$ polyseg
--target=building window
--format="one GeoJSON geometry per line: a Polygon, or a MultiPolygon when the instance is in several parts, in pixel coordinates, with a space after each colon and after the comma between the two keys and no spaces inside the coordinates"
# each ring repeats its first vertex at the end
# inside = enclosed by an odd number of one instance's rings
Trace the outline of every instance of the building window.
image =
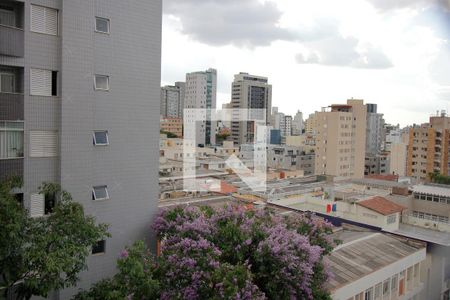
{"type": "Polygon", "coordinates": [[[30,157],[54,157],[58,156],[58,135],[56,131],[29,131],[30,139],[30,157]]]}
{"type": "Polygon", "coordinates": [[[104,146],[109,145],[108,131],[95,131],[93,135],[93,141],[94,145],[99,146],[104,146]]]}
{"type": "Polygon", "coordinates": [[[47,215],[52,213],[56,204],[56,194],[54,193],[49,193],[44,195],[44,214],[47,215]]]}
{"type": "Polygon", "coordinates": [[[19,158],[24,158],[24,122],[4,121],[0,121],[0,159],[19,158]]]}
{"type": "Polygon", "coordinates": [[[57,96],[57,71],[46,70],[42,69],[33,69],[33,67],[30,71],[30,95],[43,96],[57,96]]]}
{"type": "Polygon", "coordinates": [[[44,215],[44,202],[45,200],[44,195],[39,193],[34,193],[36,194],[31,194],[30,199],[30,210],[29,210],[31,218],[32,217],[40,217],[44,215]]]}
{"type": "Polygon", "coordinates": [[[109,195],[107,190],[107,186],[106,185],[104,186],[94,186],[92,190],[92,199],[95,200],[104,200],[109,199],[109,195]]]}
{"type": "Polygon", "coordinates": [[[394,215],[389,215],[387,218],[387,224],[391,224],[396,222],[396,214],[392,214],[394,215]]]}
{"type": "Polygon", "coordinates": [[[365,291],[364,300],[373,300],[373,288],[370,288],[365,291]]]}
{"type": "Polygon", "coordinates": [[[109,76],[105,75],[95,75],[95,82],[94,82],[96,91],[97,90],[101,90],[108,91],[109,89],[109,76]]]}
{"type": "Polygon", "coordinates": [[[105,33],[109,33],[110,31],[110,20],[106,18],[96,17],[96,25],[95,30],[96,32],[105,33]]]}
{"type": "Polygon", "coordinates": [[[52,35],[58,35],[58,10],[51,8],[35,5],[31,5],[31,31],[34,32],[52,35]]]}
{"type": "Polygon", "coordinates": [[[0,73],[0,92],[5,93],[13,93],[15,90],[15,77],[13,73],[0,73]]]}
{"type": "Polygon", "coordinates": [[[387,297],[389,295],[390,289],[390,280],[386,280],[385,282],[384,280],[383,287],[383,297],[387,297]]]}
{"type": "Polygon", "coordinates": [[[105,240],[101,240],[92,246],[92,254],[101,254],[105,253],[106,247],[106,242],[105,240]]]}

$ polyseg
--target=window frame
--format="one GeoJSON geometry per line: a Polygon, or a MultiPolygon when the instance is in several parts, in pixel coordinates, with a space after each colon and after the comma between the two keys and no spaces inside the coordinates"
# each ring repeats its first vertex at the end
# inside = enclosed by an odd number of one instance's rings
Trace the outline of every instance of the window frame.
{"type": "Polygon", "coordinates": [[[94,27],[95,32],[103,34],[107,34],[108,35],[110,34],[110,30],[111,26],[110,27],[111,20],[108,18],[103,17],[95,16],[95,29],[94,27]],[[105,20],[107,23],[107,29],[106,33],[105,31],[98,30],[97,24],[97,20],[105,20]]]}
{"type": "Polygon", "coordinates": [[[110,89],[110,77],[109,75],[95,74],[94,77],[94,89],[97,91],[109,91],[110,89]],[[107,80],[107,88],[105,89],[97,87],[97,77],[105,77],[107,80]]]}
{"type": "Polygon", "coordinates": [[[108,200],[110,199],[109,194],[107,187],[107,185],[100,185],[98,186],[93,186],[92,189],[92,200],[95,201],[99,201],[108,200]],[[106,196],[105,198],[97,198],[95,190],[97,188],[104,188],[106,196]]]}
{"type": "MultiPolygon", "coordinates": [[[[43,34],[53,36],[59,36],[60,30],[59,25],[60,27],[60,13],[59,9],[54,8],[41,5],[37,4],[30,4],[30,14],[29,18],[30,24],[30,32],[41,34],[43,34]],[[56,32],[55,34],[46,32],[44,31],[37,31],[36,28],[33,28],[33,15],[33,10],[32,6],[45,8],[43,9],[48,10],[54,10],[56,13],[56,32]]],[[[45,11],[45,25],[47,25],[47,16],[45,11]]]]}
{"type": "Polygon", "coordinates": [[[7,93],[12,94],[10,93],[15,93],[16,87],[16,77],[14,73],[12,72],[6,72],[2,71],[1,73],[0,71],[0,93],[7,93]],[[8,76],[12,77],[12,90],[14,91],[10,92],[2,90],[1,77],[4,76],[8,76]]]}
{"type": "Polygon", "coordinates": [[[94,146],[108,146],[109,144],[109,135],[108,130],[94,130],[93,135],[93,142],[94,146]],[[97,142],[96,133],[105,133],[106,137],[106,143],[99,143],[97,142]]]}
{"type": "Polygon", "coordinates": [[[104,255],[106,252],[106,240],[98,240],[95,245],[92,245],[91,251],[91,255],[104,255]],[[95,247],[99,246],[100,244],[101,251],[99,252],[95,252],[94,254],[95,247]]]}
{"type": "Polygon", "coordinates": [[[22,155],[21,156],[17,155],[18,156],[5,157],[1,157],[0,155],[0,160],[17,159],[23,159],[25,156],[25,134],[24,125],[25,127],[24,121],[16,121],[4,120],[0,120],[0,132],[4,132],[6,136],[7,134],[11,132],[17,132],[22,133],[22,148],[20,149],[15,149],[17,153],[21,153],[22,155]],[[8,123],[21,124],[21,128],[15,127],[8,127],[8,123]]]}

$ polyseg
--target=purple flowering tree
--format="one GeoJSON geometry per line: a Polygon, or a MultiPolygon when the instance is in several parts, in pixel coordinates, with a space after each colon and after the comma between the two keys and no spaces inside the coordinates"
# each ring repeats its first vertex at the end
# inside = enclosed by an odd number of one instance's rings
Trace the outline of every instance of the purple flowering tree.
{"type": "Polygon", "coordinates": [[[322,258],[333,250],[334,244],[328,237],[332,229],[330,224],[312,216],[281,217],[268,210],[246,210],[241,207],[229,206],[218,210],[207,207],[180,207],[161,211],[154,222],[154,229],[161,243],[161,254],[155,257],[146,252],[141,242],[121,253],[118,262],[119,272],[114,278],[100,283],[87,292],[80,293],[76,299],[112,298],[109,295],[98,294],[104,291],[113,292],[132,299],[307,299],[330,299],[329,293],[323,287],[329,276],[322,258]]]}

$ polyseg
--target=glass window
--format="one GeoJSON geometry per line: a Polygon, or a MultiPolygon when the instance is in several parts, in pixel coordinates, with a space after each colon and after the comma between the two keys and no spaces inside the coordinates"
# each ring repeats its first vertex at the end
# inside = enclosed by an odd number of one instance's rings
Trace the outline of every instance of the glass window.
{"type": "Polygon", "coordinates": [[[52,213],[56,204],[56,197],[55,193],[47,193],[49,194],[45,194],[44,201],[44,214],[48,215],[48,214],[52,213]]]}
{"type": "Polygon", "coordinates": [[[20,158],[24,157],[24,122],[16,122],[0,121],[0,159],[16,158],[20,158]]]}
{"type": "Polygon", "coordinates": [[[382,283],[380,283],[375,286],[374,297],[374,299],[381,299],[382,289],[382,283]]]}
{"type": "Polygon", "coordinates": [[[105,91],[109,90],[109,76],[105,75],[95,75],[95,89],[98,90],[105,90],[105,91]]]}
{"type": "Polygon", "coordinates": [[[105,145],[109,145],[108,131],[95,131],[94,134],[93,139],[94,145],[99,146],[105,145]]]}
{"type": "Polygon", "coordinates": [[[93,200],[102,200],[109,199],[109,195],[107,190],[107,186],[106,185],[104,186],[97,186],[93,187],[92,196],[93,196],[93,200]]]}
{"type": "Polygon", "coordinates": [[[365,291],[365,295],[364,300],[373,300],[373,288],[370,288],[365,291]]]}
{"type": "Polygon", "coordinates": [[[0,73],[0,92],[7,93],[13,93],[15,90],[15,81],[14,74],[12,73],[0,73]]]}
{"type": "Polygon", "coordinates": [[[104,240],[100,240],[102,241],[99,241],[95,244],[92,247],[92,254],[100,254],[105,253],[106,243],[106,241],[104,240]]]}
{"type": "Polygon", "coordinates": [[[390,286],[390,280],[386,280],[385,282],[384,280],[383,287],[383,297],[387,296],[389,294],[390,286]]]}
{"type": "Polygon", "coordinates": [[[398,276],[399,275],[394,275],[391,279],[391,290],[393,291],[397,290],[398,276]]]}
{"type": "Polygon", "coordinates": [[[110,20],[105,18],[97,17],[96,18],[96,31],[98,32],[105,33],[109,33],[110,27],[110,20]]]}

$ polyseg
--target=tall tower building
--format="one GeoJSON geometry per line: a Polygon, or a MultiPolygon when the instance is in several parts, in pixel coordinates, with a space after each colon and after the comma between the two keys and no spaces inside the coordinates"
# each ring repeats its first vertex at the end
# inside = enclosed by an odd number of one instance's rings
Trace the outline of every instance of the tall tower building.
{"type": "Polygon", "coordinates": [[[352,99],[347,101],[347,104],[335,105],[331,105],[329,108],[315,114],[315,128],[313,129],[316,133],[316,144],[315,149],[316,157],[315,161],[316,167],[316,174],[332,175],[340,179],[351,178],[362,178],[364,174],[365,148],[366,142],[366,121],[367,109],[362,100],[356,100],[352,99]]]}
{"type": "MultiPolygon", "coordinates": [[[[217,80],[217,71],[214,69],[209,69],[205,71],[194,72],[186,74],[185,98],[184,107],[190,109],[195,109],[216,110],[217,80]]],[[[215,144],[215,122],[211,122],[210,115],[207,111],[206,116],[206,120],[198,121],[196,127],[196,138],[197,144],[202,146],[215,144]]]]}
{"type": "Polygon", "coordinates": [[[303,114],[299,109],[293,119],[292,126],[292,135],[301,135],[303,130],[303,114]]]}
{"type": "Polygon", "coordinates": [[[183,116],[184,101],[185,89],[185,82],[176,82],[174,86],[165,86],[161,88],[161,98],[160,111],[160,115],[165,118],[182,118],[183,116]]]}
{"type": "Polygon", "coordinates": [[[95,216],[98,222],[110,224],[111,238],[100,242],[92,249],[97,254],[88,258],[88,270],[80,274],[81,280],[77,288],[58,292],[61,299],[68,299],[79,288],[87,288],[93,283],[116,272],[117,252],[139,239],[150,239],[149,227],[157,210],[158,188],[158,138],[160,91],[162,5],[160,0],[124,3],[120,0],[100,1],[68,0],[24,0],[20,1],[1,1],[0,28],[0,179],[13,175],[23,176],[24,186],[17,194],[32,217],[51,213],[51,204],[37,190],[43,181],[60,183],[64,189],[71,193],[74,200],[83,205],[86,213],[95,216]]]}
{"type": "Polygon", "coordinates": [[[409,141],[407,163],[407,175],[424,181],[429,179],[429,173],[438,173],[442,175],[450,175],[449,157],[450,145],[450,117],[446,116],[445,112],[442,112],[441,115],[434,116],[430,118],[430,123],[420,125],[409,129],[409,141]]]}
{"type": "Polygon", "coordinates": [[[384,142],[384,123],[383,114],[377,112],[377,104],[367,104],[367,116],[366,139],[366,155],[375,155],[380,153],[382,149],[382,146],[384,142]]]}
{"type": "MultiPolygon", "coordinates": [[[[266,124],[270,123],[271,110],[272,86],[268,82],[268,78],[259,76],[250,75],[247,73],[241,73],[234,76],[234,80],[232,84],[232,102],[231,100],[232,109],[260,109],[265,110],[266,124]]],[[[238,144],[251,143],[255,142],[254,141],[255,130],[253,121],[240,121],[234,113],[232,124],[232,137],[234,142],[238,144]]]]}

